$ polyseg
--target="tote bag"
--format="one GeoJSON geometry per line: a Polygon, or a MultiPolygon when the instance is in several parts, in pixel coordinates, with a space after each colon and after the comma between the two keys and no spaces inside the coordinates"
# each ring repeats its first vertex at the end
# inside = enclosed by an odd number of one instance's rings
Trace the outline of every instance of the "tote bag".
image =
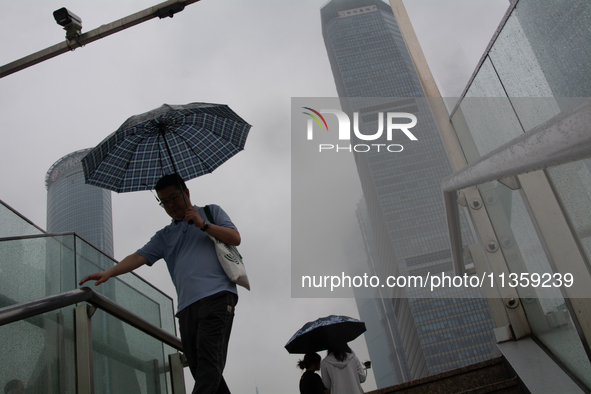
{"type": "MultiPolygon", "coordinates": [[[[215,237],[209,236],[214,243],[217,255],[221,265],[230,280],[235,283],[249,290],[250,290],[250,286],[248,278],[242,258],[242,257],[235,246],[227,245],[215,237]]],[[[209,206],[205,205],[204,210],[209,222],[215,225],[209,206]]]]}

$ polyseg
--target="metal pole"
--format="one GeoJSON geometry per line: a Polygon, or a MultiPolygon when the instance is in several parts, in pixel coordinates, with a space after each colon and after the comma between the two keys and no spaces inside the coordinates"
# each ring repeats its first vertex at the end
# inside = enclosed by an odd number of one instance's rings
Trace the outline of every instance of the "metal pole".
{"type": "Polygon", "coordinates": [[[87,309],[91,306],[87,304],[83,304],[75,307],[75,330],[76,358],[76,369],[77,393],[82,394],[94,394],[94,380],[92,344],[92,328],[91,317],[92,313],[87,309]]]}
{"type": "Polygon", "coordinates": [[[183,10],[185,6],[196,2],[200,0],[170,0],[141,11],[82,34],[74,39],[65,41],[0,67],[0,78],[1,78],[57,56],[75,49],[120,31],[136,25],[156,17],[164,18],[170,16],[179,11],[183,10]]]}

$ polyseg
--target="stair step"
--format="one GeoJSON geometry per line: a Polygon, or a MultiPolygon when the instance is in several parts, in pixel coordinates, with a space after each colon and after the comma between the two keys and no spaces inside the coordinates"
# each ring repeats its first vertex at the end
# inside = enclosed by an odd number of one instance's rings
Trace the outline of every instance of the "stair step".
{"type": "Polygon", "coordinates": [[[516,394],[522,391],[514,391],[513,388],[520,390],[517,380],[510,376],[507,369],[503,357],[497,358],[474,364],[400,384],[386,388],[379,389],[366,394],[438,394],[461,393],[480,394],[491,393],[516,394]]]}
{"type": "Polygon", "coordinates": [[[458,392],[455,394],[489,394],[493,393],[500,394],[522,394],[524,393],[521,388],[517,379],[517,377],[513,377],[513,378],[487,385],[476,388],[458,392]]]}

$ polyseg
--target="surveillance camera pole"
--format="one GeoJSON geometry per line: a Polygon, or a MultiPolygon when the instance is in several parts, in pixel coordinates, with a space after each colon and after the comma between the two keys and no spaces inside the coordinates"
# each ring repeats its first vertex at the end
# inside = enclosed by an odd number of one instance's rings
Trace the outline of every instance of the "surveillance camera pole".
{"type": "Polygon", "coordinates": [[[157,17],[161,18],[168,17],[172,17],[175,13],[183,10],[185,6],[200,1],[198,0],[170,0],[144,10],[82,34],[75,38],[55,45],[0,67],[0,78],[1,78],[49,59],[105,37],[120,31],[157,17]]]}

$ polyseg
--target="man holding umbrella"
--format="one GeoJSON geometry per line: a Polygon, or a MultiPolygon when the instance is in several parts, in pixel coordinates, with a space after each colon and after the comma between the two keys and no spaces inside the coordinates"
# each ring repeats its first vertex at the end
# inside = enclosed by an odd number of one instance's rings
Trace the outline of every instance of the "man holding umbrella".
{"type": "Polygon", "coordinates": [[[235,305],[238,299],[236,285],[228,279],[220,264],[210,235],[229,245],[238,246],[241,241],[240,234],[226,213],[218,205],[209,205],[215,224],[209,223],[203,209],[192,205],[190,199],[190,193],[178,173],[161,177],[155,187],[161,205],[172,219],[172,223],[158,231],[147,244],[136,252],[126,257],[108,270],[89,275],[80,280],[80,285],[94,279],[97,286],[111,278],[131,271],[145,264],[150,266],[160,259],[165,259],[178,295],[178,317],[183,348],[195,381],[194,394],[230,393],[222,374],[225,364],[235,305]]]}

